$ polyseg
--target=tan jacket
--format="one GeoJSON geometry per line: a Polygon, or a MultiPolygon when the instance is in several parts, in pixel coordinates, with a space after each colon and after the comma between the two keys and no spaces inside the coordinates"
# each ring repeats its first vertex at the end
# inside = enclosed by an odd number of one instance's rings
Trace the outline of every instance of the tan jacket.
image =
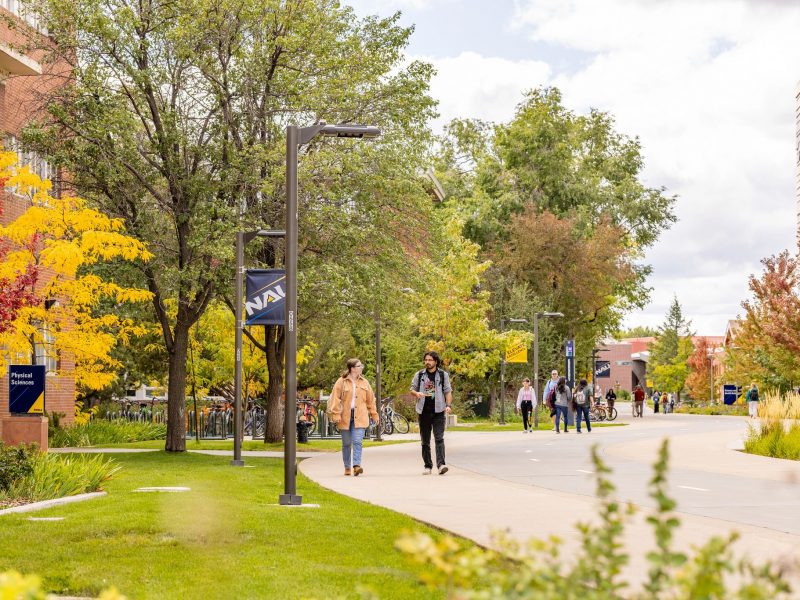
{"type": "MultiPolygon", "coordinates": [[[[350,408],[352,396],[352,380],[340,377],[335,384],[329,400],[327,412],[329,417],[336,425],[338,429],[343,430],[348,429],[350,425],[350,408]]],[[[377,414],[375,396],[369,383],[362,375],[357,382],[355,409],[355,428],[368,428],[370,415],[376,423],[379,419],[377,414]]]]}

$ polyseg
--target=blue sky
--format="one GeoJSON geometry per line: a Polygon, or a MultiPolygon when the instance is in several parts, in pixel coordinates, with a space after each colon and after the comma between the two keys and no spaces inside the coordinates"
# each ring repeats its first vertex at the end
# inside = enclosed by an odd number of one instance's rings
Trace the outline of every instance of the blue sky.
{"type": "Polygon", "coordinates": [[[699,334],[723,335],[726,322],[741,312],[740,302],[748,297],[747,276],[760,271],[759,259],[796,245],[794,93],[800,74],[800,6],[796,3],[771,0],[349,0],[358,14],[388,14],[402,10],[402,23],[416,26],[408,55],[431,62],[438,71],[430,92],[440,103],[441,123],[455,117],[476,117],[498,122],[509,120],[525,89],[552,84],[562,89],[565,105],[580,113],[596,107],[614,114],[618,131],[641,138],[646,162],[643,178],[649,186],[665,186],[668,192],[680,196],[675,209],[680,221],[648,251],[646,261],[654,266],[652,302],[646,309],[629,316],[627,324],[658,325],[675,294],[699,334]]]}

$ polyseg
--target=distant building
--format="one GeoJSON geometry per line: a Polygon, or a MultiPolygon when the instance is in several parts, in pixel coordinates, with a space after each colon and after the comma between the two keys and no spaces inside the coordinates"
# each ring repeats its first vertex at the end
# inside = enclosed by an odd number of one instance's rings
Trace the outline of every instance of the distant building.
{"type": "MultiPolygon", "coordinates": [[[[49,39],[46,29],[30,14],[25,14],[25,3],[19,0],[0,0],[0,15],[6,19],[0,19],[0,141],[5,149],[16,151],[20,162],[27,164],[41,177],[54,180],[54,194],[58,194],[58,179],[54,170],[46,160],[22,147],[18,138],[23,128],[31,119],[42,93],[52,89],[64,80],[60,75],[68,73],[68,66],[64,64],[42,64],[42,51],[34,51],[26,54],[19,50],[28,34],[40,35],[45,44],[49,39]],[[10,28],[6,20],[10,17],[16,26],[10,28]]],[[[75,385],[73,373],[74,365],[72,357],[57,354],[52,346],[53,334],[43,331],[44,343],[37,344],[28,355],[15,357],[14,362],[18,364],[43,364],[46,368],[46,412],[63,414],[62,423],[71,423],[74,419],[75,385]]],[[[7,224],[19,217],[29,206],[28,199],[9,189],[0,189],[0,203],[2,207],[0,223],[7,224]]],[[[6,371],[0,375],[0,439],[2,439],[3,419],[8,416],[8,376],[6,371]]],[[[40,273],[40,285],[45,284],[50,275],[46,270],[40,273]]]]}

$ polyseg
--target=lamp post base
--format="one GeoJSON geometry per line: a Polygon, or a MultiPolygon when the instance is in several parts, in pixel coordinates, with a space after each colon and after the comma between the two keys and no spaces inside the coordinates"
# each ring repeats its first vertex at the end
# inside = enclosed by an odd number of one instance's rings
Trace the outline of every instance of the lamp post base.
{"type": "Polygon", "coordinates": [[[292,506],[302,505],[302,496],[298,495],[290,494],[281,494],[279,497],[279,505],[292,506]]]}
{"type": "Polygon", "coordinates": [[[231,465],[229,466],[244,466],[244,464],[245,464],[243,460],[231,460],[229,464],[231,465]]]}

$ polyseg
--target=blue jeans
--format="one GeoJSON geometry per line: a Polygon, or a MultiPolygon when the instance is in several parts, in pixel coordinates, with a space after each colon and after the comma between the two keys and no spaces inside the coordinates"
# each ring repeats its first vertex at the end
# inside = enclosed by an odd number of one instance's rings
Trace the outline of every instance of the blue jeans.
{"type": "Polygon", "coordinates": [[[579,433],[581,430],[581,417],[583,416],[585,419],[587,430],[591,432],[591,427],[589,415],[590,412],[588,403],[583,405],[578,404],[576,412],[576,428],[579,433]]]}
{"type": "Polygon", "coordinates": [[[359,428],[355,427],[355,418],[354,411],[351,410],[350,427],[346,430],[341,430],[342,442],[342,451],[344,466],[347,470],[353,465],[360,466],[362,455],[362,444],[365,432],[365,428],[359,428]],[[351,450],[352,452],[352,463],[351,460],[351,450]]]}
{"type": "Polygon", "coordinates": [[[556,427],[556,431],[559,431],[559,425],[561,416],[563,415],[564,429],[565,433],[567,431],[568,415],[568,407],[556,405],[556,419],[555,423],[556,427]]]}

